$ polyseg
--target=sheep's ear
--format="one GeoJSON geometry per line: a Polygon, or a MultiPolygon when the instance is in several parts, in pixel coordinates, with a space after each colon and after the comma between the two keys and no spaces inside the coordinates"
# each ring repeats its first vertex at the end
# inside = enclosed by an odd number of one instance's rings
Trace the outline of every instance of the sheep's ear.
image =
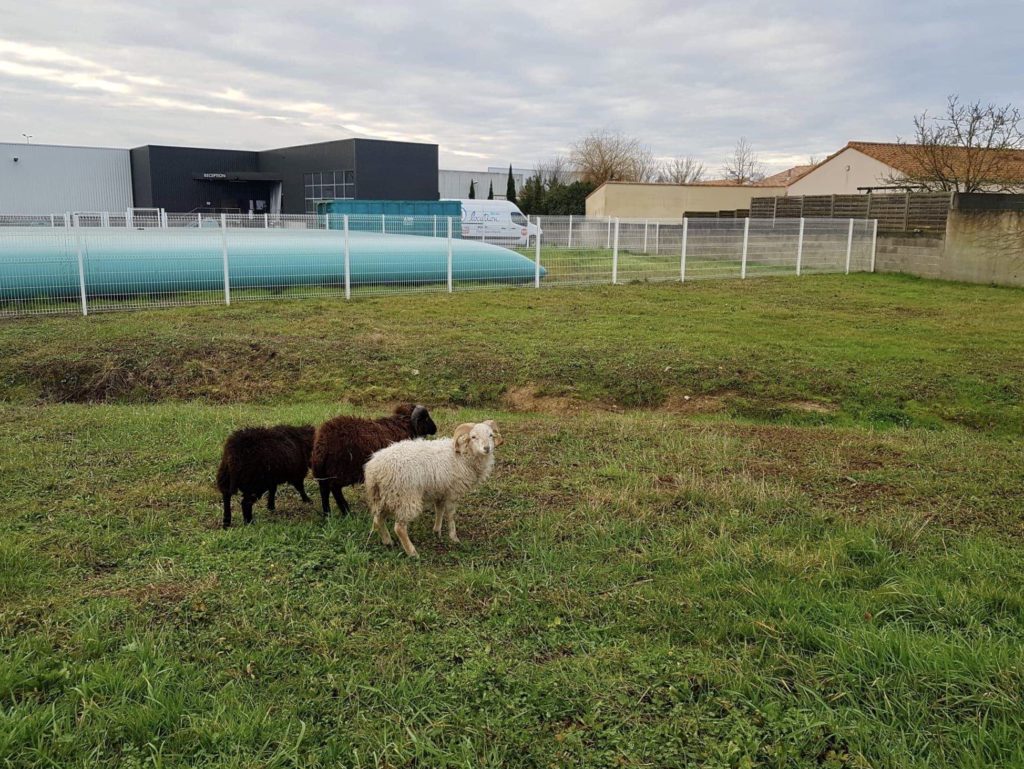
{"type": "Polygon", "coordinates": [[[494,420],[485,420],[484,424],[491,428],[493,435],[495,446],[503,445],[504,441],[496,423],[494,420]]]}
{"type": "Polygon", "coordinates": [[[456,453],[462,453],[465,447],[468,442],[470,433],[475,425],[472,423],[463,423],[457,427],[453,435],[454,449],[456,453]]]}

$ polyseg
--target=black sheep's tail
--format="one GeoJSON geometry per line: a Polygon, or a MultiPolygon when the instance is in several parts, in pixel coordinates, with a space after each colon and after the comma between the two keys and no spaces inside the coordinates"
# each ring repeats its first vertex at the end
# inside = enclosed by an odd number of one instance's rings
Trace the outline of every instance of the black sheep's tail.
{"type": "Polygon", "coordinates": [[[216,473],[216,486],[221,493],[227,495],[233,494],[235,490],[231,486],[231,476],[228,465],[227,458],[223,457],[216,473]]]}

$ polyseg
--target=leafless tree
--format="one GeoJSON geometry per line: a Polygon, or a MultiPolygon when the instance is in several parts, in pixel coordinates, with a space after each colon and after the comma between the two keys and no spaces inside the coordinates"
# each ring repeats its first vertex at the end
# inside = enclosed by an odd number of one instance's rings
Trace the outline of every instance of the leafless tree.
{"type": "Polygon", "coordinates": [[[821,162],[819,156],[811,154],[813,155],[808,156],[807,165],[812,166],[817,166],[821,162]]]}
{"type": "Polygon", "coordinates": [[[686,184],[698,182],[703,179],[705,171],[704,165],[691,156],[673,158],[662,164],[658,174],[658,181],[667,183],[680,184],[686,184]]]}
{"type": "Polygon", "coordinates": [[[1019,170],[1014,174],[1008,174],[1008,166],[1024,167],[1024,161],[1006,158],[1007,151],[1024,149],[1024,118],[1018,108],[1011,105],[983,104],[980,100],[969,104],[962,103],[957,95],[948,97],[945,113],[937,117],[930,117],[926,111],[914,117],[914,139],[912,143],[897,139],[906,154],[905,167],[888,175],[884,180],[889,184],[928,191],[989,192],[1019,191],[1022,187],[1019,170]]]}
{"type": "Polygon", "coordinates": [[[568,183],[571,179],[573,172],[569,159],[561,155],[555,155],[547,160],[538,162],[536,165],[537,173],[545,187],[550,187],[555,185],[568,183]]]}
{"type": "Polygon", "coordinates": [[[726,178],[738,184],[747,184],[758,181],[765,177],[765,167],[746,138],[742,136],[737,142],[732,154],[726,160],[725,164],[722,168],[722,172],[726,178]]]}
{"type": "Polygon", "coordinates": [[[574,143],[571,148],[570,159],[571,164],[580,175],[582,181],[601,184],[607,181],[652,181],[657,173],[657,164],[650,149],[635,138],[618,133],[606,131],[595,131],[574,143]]]}

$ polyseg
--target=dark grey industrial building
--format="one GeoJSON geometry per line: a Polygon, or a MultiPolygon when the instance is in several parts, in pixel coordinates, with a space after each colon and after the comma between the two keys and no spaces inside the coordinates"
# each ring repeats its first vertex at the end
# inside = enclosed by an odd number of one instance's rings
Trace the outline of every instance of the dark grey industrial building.
{"type": "Polygon", "coordinates": [[[317,201],[344,198],[387,200],[438,200],[438,145],[365,139],[349,139],[260,151],[245,151],[147,145],[130,150],[134,206],[161,208],[171,212],[239,212],[299,214],[315,212],[317,201]]]}

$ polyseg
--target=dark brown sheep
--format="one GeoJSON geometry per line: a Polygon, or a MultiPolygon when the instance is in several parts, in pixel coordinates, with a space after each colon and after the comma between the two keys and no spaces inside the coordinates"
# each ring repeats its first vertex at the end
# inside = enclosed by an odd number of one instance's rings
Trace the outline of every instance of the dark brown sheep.
{"type": "Polygon", "coordinates": [[[221,462],[217,472],[217,486],[223,497],[223,527],[228,528],[231,523],[231,496],[240,492],[244,522],[248,524],[252,522],[252,508],[255,501],[268,491],[267,510],[275,510],[275,496],[278,485],[288,483],[295,487],[304,502],[311,502],[304,489],[303,482],[308,471],[316,429],[312,425],[298,426],[279,425],[265,428],[260,427],[240,429],[229,436],[225,443],[221,462]]]}
{"type": "Polygon", "coordinates": [[[327,421],[316,431],[311,464],[314,478],[319,484],[322,506],[325,515],[330,513],[329,497],[332,493],[341,513],[349,513],[349,506],[342,493],[343,487],[363,482],[363,467],[374,452],[401,440],[436,434],[437,429],[426,408],[416,404],[403,404],[395,409],[393,415],[373,420],[342,416],[327,421]]]}

